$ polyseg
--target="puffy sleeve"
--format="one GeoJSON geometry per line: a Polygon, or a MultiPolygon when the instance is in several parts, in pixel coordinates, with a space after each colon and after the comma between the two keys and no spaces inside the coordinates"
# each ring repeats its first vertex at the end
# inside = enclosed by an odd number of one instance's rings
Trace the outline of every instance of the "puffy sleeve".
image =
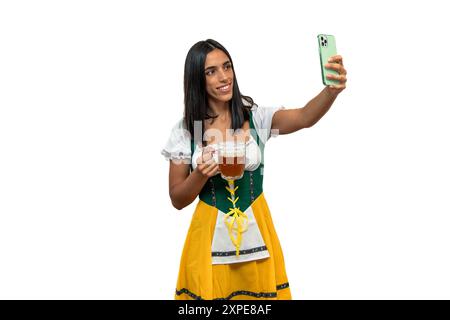
{"type": "Polygon", "coordinates": [[[172,129],[169,137],[164,147],[161,151],[161,153],[165,158],[167,160],[178,160],[186,164],[191,164],[191,143],[190,134],[188,130],[184,127],[183,123],[183,119],[179,120],[172,129]]]}
{"type": "Polygon", "coordinates": [[[252,109],[253,120],[254,122],[255,128],[258,134],[263,143],[266,143],[271,136],[276,136],[279,134],[274,129],[273,133],[271,129],[272,123],[272,119],[275,112],[286,108],[284,106],[272,107],[268,107],[256,106],[254,105],[252,109]]]}

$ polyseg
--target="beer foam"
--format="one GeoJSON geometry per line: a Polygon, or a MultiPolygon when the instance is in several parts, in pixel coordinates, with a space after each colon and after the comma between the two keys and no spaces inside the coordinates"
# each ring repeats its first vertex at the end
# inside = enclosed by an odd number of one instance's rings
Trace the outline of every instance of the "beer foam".
{"type": "Polygon", "coordinates": [[[245,150],[220,150],[219,153],[221,157],[231,158],[236,157],[245,157],[245,150]]]}
{"type": "Polygon", "coordinates": [[[231,142],[225,142],[219,144],[219,152],[220,156],[229,158],[230,157],[245,157],[246,146],[245,143],[237,142],[239,143],[231,142]]]}

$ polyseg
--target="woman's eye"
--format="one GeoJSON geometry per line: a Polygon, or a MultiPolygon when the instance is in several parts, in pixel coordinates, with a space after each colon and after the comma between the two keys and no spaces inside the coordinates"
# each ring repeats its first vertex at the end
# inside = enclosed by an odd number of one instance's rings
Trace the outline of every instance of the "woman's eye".
{"type": "MultiPolygon", "coordinates": [[[[205,73],[207,76],[213,75],[215,71],[216,70],[210,70],[205,73]]],[[[223,67],[225,71],[231,69],[231,65],[226,65],[223,67]]]]}

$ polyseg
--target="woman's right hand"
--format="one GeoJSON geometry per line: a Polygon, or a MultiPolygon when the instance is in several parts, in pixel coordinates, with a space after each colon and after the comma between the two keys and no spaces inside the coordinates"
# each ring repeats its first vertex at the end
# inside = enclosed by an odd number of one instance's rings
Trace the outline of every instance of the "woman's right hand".
{"type": "Polygon", "coordinates": [[[204,148],[202,148],[202,154],[198,157],[196,161],[197,165],[196,170],[203,176],[209,178],[215,175],[216,175],[219,170],[219,166],[217,162],[215,161],[213,156],[215,152],[216,152],[214,148],[208,146],[204,148]]]}

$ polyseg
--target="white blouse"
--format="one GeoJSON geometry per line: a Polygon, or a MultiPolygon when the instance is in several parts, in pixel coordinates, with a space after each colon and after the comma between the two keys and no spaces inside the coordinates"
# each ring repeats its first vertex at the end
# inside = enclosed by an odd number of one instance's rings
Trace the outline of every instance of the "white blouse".
{"type": "MultiPolygon", "coordinates": [[[[188,164],[192,163],[195,170],[196,165],[196,161],[201,152],[202,148],[197,145],[192,156],[191,153],[191,136],[189,132],[185,127],[182,118],[174,126],[164,148],[161,150],[161,154],[168,160],[179,160],[184,163],[188,164]]],[[[281,109],[286,109],[282,106],[278,107],[263,107],[254,105],[251,109],[254,125],[261,142],[265,144],[271,136],[276,136],[278,133],[271,130],[272,120],[274,113],[281,109]]],[[[261,161],[261,156],[260,149],[251,134],[249,139],[246,144],[246,165],[245,170],[253,171],[258,167],[261,161]]],[[[210,144],[210,146],[217,150],[217,144],[210,144]]],[[[217,153],[215,151],[215,161],[218,162],[217,153]]]]}

